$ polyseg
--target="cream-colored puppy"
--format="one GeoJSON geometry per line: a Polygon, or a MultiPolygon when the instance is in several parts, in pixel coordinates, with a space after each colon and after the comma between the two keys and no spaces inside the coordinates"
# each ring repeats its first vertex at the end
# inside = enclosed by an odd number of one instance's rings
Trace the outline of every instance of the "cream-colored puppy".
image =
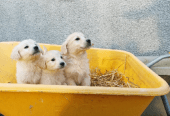
{"type": "Polygon", "coordinates": [[[86,50],[90,48],[91,46],[91,40],[85,38],[83,34],[78,32],[72,33],[74,34],[69,35],[65,42],[63,44],[61,48],[62,55],[64,56],[64,59],[67,64],[64,71],[65,73],[66,81],[68,85],[75,85],[90,86],[91,83],[90,78],[89,60],[87,58],[86,50]]]}
{"type": "Polygon", "coordinates": [[[42,72],[42,76],[40,80],[40,84],[53,85],[63,85],[67,84],[65,82],[65,76],[63,74],[63,70],[66,65],[66,64],[63,59],[60,52],[55,50],[47,51],[47,50],[44,46],[44,52],[43,54],[38,61],[38,63],[37,63],[39,67],[43,69],[42,72]]]}
{"type": "Polygon", "coordinates": [[[38,44],[34,41],[30,39],[26,40],[25,40],[20,43],[15,47],[14,48],[12,52],[11,57],[12,59],[17,61],[16,67],[16,71],[17,83],[22,84],[38,84],[41,76],[42,71],[36,64],[36,60],[39,59],[42,52],[42,50],[38,44]]]}

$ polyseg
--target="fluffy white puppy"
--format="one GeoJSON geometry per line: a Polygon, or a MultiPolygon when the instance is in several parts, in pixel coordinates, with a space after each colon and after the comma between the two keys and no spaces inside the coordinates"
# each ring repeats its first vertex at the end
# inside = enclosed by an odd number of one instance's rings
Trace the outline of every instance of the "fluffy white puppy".
{"type": "Polygon", "coordinates": [[[30,39],[26,40],[25,40],[20,43],[15,47],[14,48],[12,52],[11,57],[12,59],[17,61],[16,68],[16,75],[17,83],[22,84],[38,84],[41,76],[42,71],[36,64],[37,59],[39,59],[42,52],[42,50],[38,44],[34,41],[30,39]]]}
{"type": "Polygon", "coordinates": [[[61,50],[62,54],[64,57],[64,59],[67,64],[64,71],[65,73],[66,81],[68,85],[75,85],[90,86],[91,82],[90,76],[89,61],[87,58],[86,50],[90,48],[91,46],[91,40],[89,39],[85,39],[84,35],[83,34],[79,32],[76,32],[70,35],[69,35],[65,42],[62,45],[61,50]]]}
{"type": "Polygon", "coordinates": [[[47,51],[47,50],[44,46],[44,52],[43,54],[38,61],[38,63],[37,63],[39,67],[43,69],[42,72],[42,76],[40,80],[40,84],[51,85],[63,85],[67,84],[65,82],[65,76],[63,74],[63,70],[66,65],[66,63],[64,61],[60,52],[55,50],[47,51]]]}

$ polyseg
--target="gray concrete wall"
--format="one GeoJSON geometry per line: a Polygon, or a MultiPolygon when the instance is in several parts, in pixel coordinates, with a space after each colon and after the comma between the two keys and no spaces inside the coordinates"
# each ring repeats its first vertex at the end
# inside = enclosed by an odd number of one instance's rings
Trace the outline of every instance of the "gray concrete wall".
{"type": "Polygon", "coordinates": [[[86,37],[91,39],[95,45],[94,47],[103,48],[107,48],[125,50],[131,52],[136,55],[160,55],[168,53],[170,50],[170,1],[168,0],[0,0],[0,41],[20,41],[24,39],[32,38],[38,42],[44,43],[55,44],[62,44],[68,35],[76,31],[79,31],[84,33],[86,37]]]}

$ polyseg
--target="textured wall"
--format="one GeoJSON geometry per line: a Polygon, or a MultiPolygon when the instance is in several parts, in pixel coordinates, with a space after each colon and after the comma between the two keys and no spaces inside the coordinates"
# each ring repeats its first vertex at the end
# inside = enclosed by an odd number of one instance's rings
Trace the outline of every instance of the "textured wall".
{"type": "Polygon", "coordinates": [[[24,39],[32,38],[38,42],[44,43],[55,44],[61,44],[65,40],[68,35],[76,31],[79,31],[84,33],[86,37],[91,39],[95,45],[94,47],[105,48],[117,49],[124,50],[134,53],[136,55],[159,55],[168,53],[170,50],[170,1],[168,0],[0,0],[0,41],[20,41],[24,39]]]}

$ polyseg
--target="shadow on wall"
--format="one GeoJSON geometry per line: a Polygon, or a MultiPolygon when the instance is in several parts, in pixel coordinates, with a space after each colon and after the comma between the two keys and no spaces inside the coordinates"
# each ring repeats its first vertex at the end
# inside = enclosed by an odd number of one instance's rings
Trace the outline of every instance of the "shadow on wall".
{"type": "MultiPolygon", "coordinates": [[[[124,18],[135,21],[139,22],[144,19],[151,17],[154,17],[157,21],[157,37],[158,35],[160,46],[159,44],[159,49],[154,51],[148,51],[147,53],[141,54],[143,55],[152,54],[156,54],[156,53],[160,55],[165,54],[169,52],[170,52],[170,20],[170,1],[168,0],[154,0],[152,4],[139,10],[134,11],[134,10],[129,11],[131,12],[125,12],[123,15],[124,18]],[[162,51],[160,50],[164,50],[164,54],[162,51]]],[[[149,44],[153,46],[154,43],[151,43],[149,44]]],[[[154,41],[153,39],[152,41],[154,41]]]]}

